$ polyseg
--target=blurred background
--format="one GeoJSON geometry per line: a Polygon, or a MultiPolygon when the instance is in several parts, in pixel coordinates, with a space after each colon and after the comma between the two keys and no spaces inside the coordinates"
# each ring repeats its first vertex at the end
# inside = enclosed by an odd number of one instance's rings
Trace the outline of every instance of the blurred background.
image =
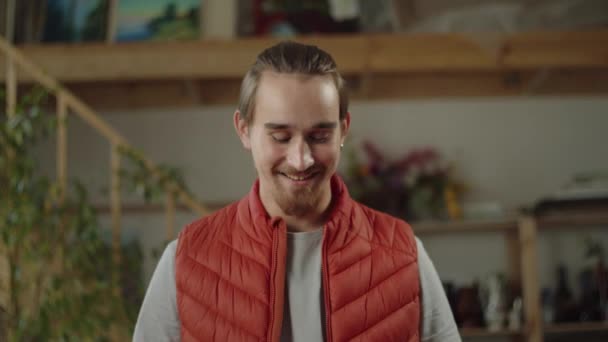
{"type": "Polygon", "coordinates": [[[247,194],[256,177],[250,156],[241,146],[231,126],[241,79],[260,51],[286,38],[320,46],[334,56],[350,90],[352,125],[339,168],[353,197],[368,205],[408,220],[425,246],[440,275],[465,341],[605,341],[608,336],[608,274],[604,253],[608,243],[608,1],[604,0],[318,0],[302,1],[280,0],[0,0],[0,65],[2,113],[0,181],[0,340],[31,341],[71,338],[77,340],[129,340],[143,294],[164,247],[188,223],[247,194]]]}

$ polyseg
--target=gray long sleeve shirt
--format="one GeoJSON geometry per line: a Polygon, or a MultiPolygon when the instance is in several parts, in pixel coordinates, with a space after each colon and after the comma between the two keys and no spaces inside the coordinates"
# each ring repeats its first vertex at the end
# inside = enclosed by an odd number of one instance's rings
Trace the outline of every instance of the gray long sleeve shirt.
{"type": "MultiPolygon", "coordinates": [[[[281,338],[281,342],[307,342],[324,340],[323,301],[321,278],[321,251],[322,229],[316,231],[303,233],[288,233],[287,246],[285,304],[281,338]]],[[[177,241],[173,241],[166,248],[152,277],[141,308],[132,341],[180,341],[180,323],[176,302],[175,267],[175,256],[177,241]]],[[[421,309],[421,342],[456,342],[461,341],[455,322],[438,275],[420,240],[416,239],[417,244],[422,302],[421,309]]]]}

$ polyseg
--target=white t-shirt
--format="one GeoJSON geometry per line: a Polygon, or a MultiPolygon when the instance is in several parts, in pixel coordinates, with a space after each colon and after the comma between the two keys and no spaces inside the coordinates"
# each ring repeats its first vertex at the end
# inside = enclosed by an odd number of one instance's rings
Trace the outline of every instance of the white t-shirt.
{"type": "MultiPolygon", "coordinates": [[[[283,321],[280,342],[311,342],[324,340],[324,309],[322,287],[321,262],[322,228],[316,231],[300,233],[287,233],[286,280],[283,321]]],[[[176,302],[175,267],[175,256],[177,241],[173,241],[166,248],[151,279],[141,308],[132,341],[180,341],[180,324],[176,302]]],[[[421,342],[457,342],[461,339],[438,275],[421,242],[416,238],[418,253],[418,263],[421,287],[421,342]]]]}

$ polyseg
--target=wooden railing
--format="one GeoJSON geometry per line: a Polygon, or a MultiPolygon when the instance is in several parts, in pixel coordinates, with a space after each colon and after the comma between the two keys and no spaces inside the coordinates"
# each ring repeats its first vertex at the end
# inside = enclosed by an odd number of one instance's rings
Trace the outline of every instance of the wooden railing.
{"type": "MultiPolygon", "coordinates": [[[[98,114],[52,77],[48,75],[40,68],[27,59],[23,54],[0,36],[0,50],[6,57],[6,112],[9,118],[16,114],[17,100],[18,71],[23,72],[45,88],[48,92],[56,97],[56,113],[58,118],[57,133],[57,178],[61,194],[60,198],[64,197],[67,181],[68,145],[66,120],[69,114],[73,113],[95,130],[110,143],[110,204],[112,221],[112,259],[117,266],[120,262],[121,256],[120,248],[121,226],[121,202],[120,179],[121,156],[120,149],[132,149],[126,139],[101,118],[98,114]]],[[[176,199],[184,204],[193,211],[203,216],[208,215],[211,211],[192,197],[189,193],[180,188],[176,184],[168,183],[164,189],[167,193],[166,206],[166,236],[167,240],[175,239],[175,217],[176,199]]],[[[152,162],[144,157],[143,161],[147,169],[156,176],[162,175],[160,169],[152,162]]]]}

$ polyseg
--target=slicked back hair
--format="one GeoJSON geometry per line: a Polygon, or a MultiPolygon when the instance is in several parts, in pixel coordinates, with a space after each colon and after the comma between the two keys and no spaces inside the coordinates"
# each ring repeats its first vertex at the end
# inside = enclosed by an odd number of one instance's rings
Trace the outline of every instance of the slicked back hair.
{"type": "Polygon", "coordinates": [[[316,75],[323,76],[330,75],[338,91],[339,97],[339,116],[340,120],[344,119],[348,110],[348,94],[345,86],[345,82],[337,70],[337,66],[332,56],[324,50],[312,45],[307,45],[290,41],[286,41],[277,44],[261,52],[257,57],[255,62],[244,77],[241,86],[238,107],[241,116],[247,123],[251,124],[253,117],[257,90],[263,72],[266,71],[289,74],[293,74],[316,75]]]}

